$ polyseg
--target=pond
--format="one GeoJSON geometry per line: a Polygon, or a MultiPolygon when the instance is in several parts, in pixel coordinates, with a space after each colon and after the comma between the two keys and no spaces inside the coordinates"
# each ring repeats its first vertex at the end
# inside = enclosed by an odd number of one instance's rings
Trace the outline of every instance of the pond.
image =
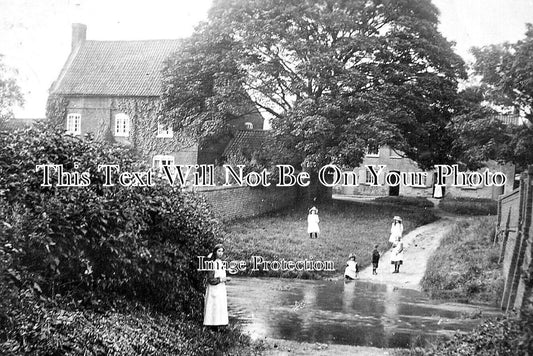
{"type": "Polygon", "coordinates": [[[451,336],[456,330],[469,331],[481,322],[483,317],[501,315],[500,309],[476,305],[453,303],[440,303],[430,300],[418,291],[359,281],[321,281],[269,278],[241,278],[234,278],[228,285],[228,301],[230,318],[254,338],[268,337],[314,343],[331,343],[364,346],[403,348],[422,345],[427,340],[441,336],[451,336]]]}

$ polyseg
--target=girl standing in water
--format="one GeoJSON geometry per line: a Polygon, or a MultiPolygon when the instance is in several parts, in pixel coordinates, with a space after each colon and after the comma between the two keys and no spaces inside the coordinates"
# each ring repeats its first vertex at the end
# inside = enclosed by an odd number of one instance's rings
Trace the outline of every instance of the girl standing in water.
{"type": "Polygon", "coordinates": [[[214,248],[212,253],[207,256],[213,263],[213,270],[208,272],[207,285],[205,297],[204,316],[204,325],[215,327],[229,325],[228,317],[227,300],[226,283],[232,279],[227,277],[223,261],[224,248],[222,244],[217,244],[214,248]]]}

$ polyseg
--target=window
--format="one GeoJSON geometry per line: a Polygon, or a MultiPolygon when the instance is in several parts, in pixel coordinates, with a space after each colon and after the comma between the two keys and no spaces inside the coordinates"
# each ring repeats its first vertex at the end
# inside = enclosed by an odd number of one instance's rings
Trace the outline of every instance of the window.
{"type": "Polygon", "coordinates": [[[253,128],[253,124],[250,122],[245,122],[245,124],[244,124],[246,129],[248,130],[252,130],[253,128]]]}
{"type": "Polygon", "coordinates": [[[81,115],[79,114],[68,114],[67,119],[67,125],[66,130],[68,134],[76,135],[80,135],[81,133],[81,115]]]}
{"type": "Polygon", "coordinates": [[[173,136],[173,130],[171,126],[163,124],[158,123],[157,136],[157,137],[166,138],[172,138],[173,136]]]}
{"type": "Polygon", "coordinates": [[[367,148],[366,156],[371,157],[379,157],[379,145],[375,144],[369,144],[367,148]]]}
{"type": "Polygon", "coordinates": [[[174,156],[168,155],[157,155],[153,157],[153,167],[161,170],[163,166],[171,166],[173,169],[174,163],[174,156]]]}
{"type": "Polygon", "coordinates": [[[365,177],[365,183],[368,184],[377,184],[377,182],[373,182],[374,178],[374,177],[369,169],[365,169],[366,174],[365,177]]]}
{"type": "Polygon", "coordinates": [[[129,136],[130,126],[130,119],[128,115],[122,113],[115,115],[115,136],[120,136],[127,137],[129,136]]]}

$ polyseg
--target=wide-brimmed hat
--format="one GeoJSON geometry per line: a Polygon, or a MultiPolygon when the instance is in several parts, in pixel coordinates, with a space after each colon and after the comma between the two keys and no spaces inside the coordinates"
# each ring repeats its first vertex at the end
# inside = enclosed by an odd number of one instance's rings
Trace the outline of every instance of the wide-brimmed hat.
{"type": "Polygon", "coordinates": [[[350,253],[348,258],[350,259],[353,258],[355,259],[356,257],[356,255],[352,253],[350,253]]]}
{"type": "Polygon", "coordinates": [[[396,220],[402,222],[402,218],[399,216],[394,216],[393,220],[396,220]]]}
{"type": "Polygon", "coordinates": [[[313,206],[309,211],[309,212],[316,211],[314,212],[318,213],[318,209],[317,208],[313,206]]]}

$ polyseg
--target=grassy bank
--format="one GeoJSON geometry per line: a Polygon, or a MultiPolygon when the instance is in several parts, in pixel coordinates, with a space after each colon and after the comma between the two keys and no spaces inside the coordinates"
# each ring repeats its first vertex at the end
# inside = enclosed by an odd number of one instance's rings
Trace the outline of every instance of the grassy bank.
{"type": "MultiPolygon", "coordinates": [[[[363,267],[370,264],[372,251],[375,244],[379,244],[381,252],[386,251],[390,230],[391,219],[395,215],[402,216],[406,233],[418,226],[434,221],[436,217],[428,210],[415,207],[397,206],[389,204],[364,203],[334,200],[326,204],[318,205],[321,233],[319,239],[310,239],[307,233],[307,206],[298,206],[264,216],[236,221],[226,226],[226,237],[227,259],[232,260],[249,260],[254,255],[262,256],[267,260],[287,260],[296,261],[305,259],[319,261],[333,261],[336,272],[313,273],[303,272],[278,272],[270,271],[268,275],[277,276],[306,278],[333,277],[344,271],[344,267],[349,254],[356,253],[359,264],[363,267]]],[[[247,267],[246,274],[253,273],[247,267]]],[[[263,273],[255,272],[255,275],[266,275],[263,273]]]]}
{"type": "Polygon", "coordinates": [[[434,298],[445,299],[467,302],[478,302],[496,304],[503,288],[503,279],[500,266],[498,263],[500,248],[492,245],[495,217],[476,217],[457,222],[448,235],[444,237],[439,248],[429,260],[426,272],[422,282],[422,288],[434,298]]]}

